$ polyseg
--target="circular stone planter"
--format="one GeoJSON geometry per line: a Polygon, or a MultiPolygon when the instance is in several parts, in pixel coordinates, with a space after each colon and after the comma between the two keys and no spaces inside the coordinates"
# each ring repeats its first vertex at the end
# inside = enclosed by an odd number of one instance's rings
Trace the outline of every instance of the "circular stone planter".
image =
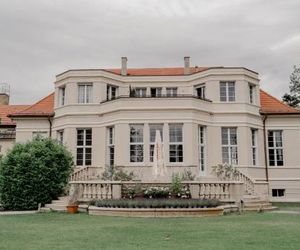
{"type": "Polygon", "coordinates": [[[223,215],[223,207],[207,208],[106,208],[102,207],[90,206],[88,212],[91,215],[111,216],[130,217],[192,217],[213,216],[218,216],[223,215]]]}

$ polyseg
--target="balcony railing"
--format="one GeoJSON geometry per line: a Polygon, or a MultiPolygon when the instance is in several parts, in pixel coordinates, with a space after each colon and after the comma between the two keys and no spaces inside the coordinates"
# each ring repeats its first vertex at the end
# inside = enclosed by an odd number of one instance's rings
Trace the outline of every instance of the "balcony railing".
{"type": "Polygon", "coordinates": [[[122,95],[102,101],[101,103],[105,103],[111,101],[119,99],[124,99],[128,98],[135,99],[144,99],[142,98],[151,99],[160,99],[167,98],[171,99],[182,98],[192,98],[201,100],[209,102],[213,102],[212,101],[206,98],[199,97],[195,95],[182,94],[179,94],[171,96],[169,95],[151,96],[151,95],[142,96],[132,95],[122,95]]]}

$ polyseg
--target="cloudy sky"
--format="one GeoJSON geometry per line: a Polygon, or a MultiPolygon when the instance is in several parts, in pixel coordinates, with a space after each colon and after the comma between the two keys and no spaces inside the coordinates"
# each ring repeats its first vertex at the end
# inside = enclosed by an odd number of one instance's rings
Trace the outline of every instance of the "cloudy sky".
{"type": "Polygon", "coordinates": [[[300,64],[300,0],[294,0],[206,0],[71,0],[0,0],[0,82],[8,82],[11,87],[11,103],[32,103],[52,91],[55,75],[72,68],[97,68],[120,67],[120,56],[128,56],[128,67],[162,67],[183,66],[183,56],[190,55],[192,65],[205,66],[245,66],[260,73],[261,87],[280,98],[288,89],[289,77],[294,64],[300,64]]]}

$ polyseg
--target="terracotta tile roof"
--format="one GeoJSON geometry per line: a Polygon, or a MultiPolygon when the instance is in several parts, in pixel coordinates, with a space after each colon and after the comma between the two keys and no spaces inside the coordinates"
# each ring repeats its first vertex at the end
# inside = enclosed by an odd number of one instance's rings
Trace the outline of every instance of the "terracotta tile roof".
{"type": "Polygon", "coordinates": [[[36,103],[32,105],[25,109],[18,112],[11,113],[9,116],[13,117],[34,116],[53,116],[54,114],[54,93],[51,93],[51,94],[45,97],[36,103]]]}
{"type": "Polygon", "coordinates": [[[7,116],[11,113],[18,112],[25,109],[29,107],[29,105],[0,105],[0,125],[15,125],[15,123],[11,121],[11,119],[7,116]]]}
{"type": "Polygon", "coordinates": [[[293,108],[287,105],[278,99],[272,96],[266,92],[262,90],[260,90],[260,96],[261,108],[260,112],[263,114],[300,114],[300,109],[293,108]]]}
{"type": "MultiPolygon", "coordinates": [[[[127,75],[132,76],[177,76],[184,75],[184,68],[182,67],[176,67],[174,68],[131,68],[127,69],[127,75]]],[[[210,67],[190,67],[190,74],[193,74],[207,70],[210,67]]],[[[119,68],[115,69],[102,69],[105,71],[116,74],[120,75],[121,74],[121,70],[122,69],[119,68]]]]}

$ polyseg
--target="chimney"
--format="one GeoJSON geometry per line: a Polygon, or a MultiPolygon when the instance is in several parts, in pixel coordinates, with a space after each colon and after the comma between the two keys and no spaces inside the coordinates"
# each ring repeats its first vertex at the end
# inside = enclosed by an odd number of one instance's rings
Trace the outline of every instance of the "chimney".
{"type": "Polygon", "coordinates": [[[189,56],[185,56],[184,59],[184,75],[189,75],[190,73],[190,57],[189,56]]]}
{"type": "Polygon", "coordinates": [[[5,93],[0,93],[0,105],[8,105],[9,103],[9,95],[5,93]]]}
{"type": "Polygon", "coordinates": [[[8,84],[6,83],[0,83],[0,105],[8,105],[9,103],[10,92],[10,88],[8,84]]]}
{"type": "Polygon", "coordinates": [[[127,57],[121,57],[121,61],[122,65],[121,70],[121,75],[126,76],[127,74],[127,57]]]}

